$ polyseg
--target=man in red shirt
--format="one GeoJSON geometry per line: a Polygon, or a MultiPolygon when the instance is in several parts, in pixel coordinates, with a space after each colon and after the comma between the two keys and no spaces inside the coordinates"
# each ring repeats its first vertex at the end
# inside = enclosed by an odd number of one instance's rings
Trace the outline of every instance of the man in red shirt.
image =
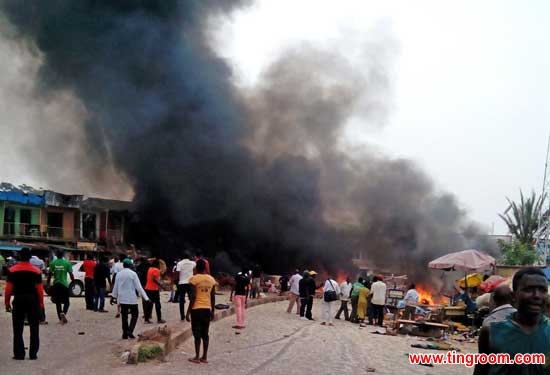
{"type": "Polygon", "coordinates": [[[85,273],[85,293],[86,309],[88,310],[97,311],[97,306],[96,295],[95,291],[94,274],[95,268],[97,263],[93,258],[93,254],[88,254],[86,259],[83,263],[82,267],[85,273]]]}
{"type": "Polygon", "coordinates": [[[5,290],[5,307],[7,312],[12,312],[13,338],[13,359],[22,360],[25,358],[25,347],[23,337],[23,331],[26,318],[30,328],[30,335],[29,358],[32,360],[37,359],[37,353],[39,349],[39,323],[41,310],[44,306],[42,280],[40,270],[34,266],[30,264],[31,253],[29,248],[24,248],[20,250],[19,257],[20,261],[9,269],[8,277],[5,290]],[[14,298],[12,304],[11,299],[12,294],[14,298]]]}
{"type": "Polygon", "coordinates": [[[159,260],[155,259],[152,264],[147,273],[147,282],[144,289],[151,302],[152,303],[147,303],[144,307],[144,319],[146,324],[151,324],[152,313],[153,305],[154,304],[156,312],[157,319],[157,323],[165,323],[166,321],[162,319],[161,311],[160,292],[160,285],[161,287],[160,277],[159,260]]]}

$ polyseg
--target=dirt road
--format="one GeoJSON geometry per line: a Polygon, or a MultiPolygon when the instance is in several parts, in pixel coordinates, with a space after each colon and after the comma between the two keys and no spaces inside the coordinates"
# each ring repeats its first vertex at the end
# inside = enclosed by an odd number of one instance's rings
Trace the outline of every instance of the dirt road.
{"type": "MultiPolygon", "coordinates": [[[[377,374],[471,374],[472,370],[460,365],[438,365],[431,367],[409,364],[406,354],[410,352],[436,352],[410,348],[411,344],[420,342],[417,338],[401,336],[395,337],[373,334],[375,327],[360,328],[345,321],[336,321],[335,327],[321,326],[318,322],[302,321],[294,314],[287,314],[285,302],[257,306],[248,310],[247,327],[238,334],[230,327],[235,324],[234,315],[211,324],[211,346],[208,364],[193,364],[187,361],[194,351],[192,339],[188,340],[162,362],[158,361],[136,365],[125,365],[119,356],[135,342],[121,339],[120,319],[114,319],[114,308],[103,314],[86,311],[83,298],[71,299],[70,322],[66,325],[57,324],[54,320],[54,308],[48,300],[47,307],[49,324],[41,327],[41,345],[38,361],[15,361],[11,359],[11,316],[4,312],[0,312],[0,362],[6,374],[17,375],[36,373],[47,375],[80,374],[99,374],[150,375],[187,372],[195,374],[306,374],[312,372],[323,374],[365,374],[367,368],[374,368],[377,374]]],[[[178,304],[163,303],[163,313],[168,322],[179,321],[178,304]]],[[[314,317],[320,317],[320,301],[315,301],[314,317]]],[[[461,346],[462,351],[475,352],[475,344],[461,346]]],[[[138,322],[137,332],[151,327],[138,322]]],[[[222,295],[218,301],[224,303],[228,298],[222,295]]],[[[166,303],[166,293],[161,300],[166,303]]]]}

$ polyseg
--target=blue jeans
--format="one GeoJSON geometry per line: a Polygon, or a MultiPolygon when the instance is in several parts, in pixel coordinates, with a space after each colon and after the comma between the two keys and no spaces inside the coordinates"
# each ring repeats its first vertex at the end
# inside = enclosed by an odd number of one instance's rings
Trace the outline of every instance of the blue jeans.
{"type": "Polygon", "coordinates": [[[104,310],[105,304],[105,302],[106,288],[97,288],[97,298],[98,310],[104,310]]]}

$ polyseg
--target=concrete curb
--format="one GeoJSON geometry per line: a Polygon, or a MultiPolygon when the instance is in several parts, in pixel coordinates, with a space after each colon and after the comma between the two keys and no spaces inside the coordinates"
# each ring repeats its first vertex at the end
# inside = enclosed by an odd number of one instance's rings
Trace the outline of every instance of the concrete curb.
{"type": "MultiPolygon", "coordinates": [[[[136,343],[131,350],[127,362],[129,364],[138,364],[138,359],[140,348],[144,345],[151,345],[151,343],[158,343],[163,350],[162,359],[179,345],[192,336],[190,323],[177,321],[179,322],[168,324],[162,327],[157,327],[143,332],[141,336],[148,337],[155,337],[155,340],[141,340],[136,343]]],[[[284,301],[288,300],[288,296],[270,296],[247,301],[247,309],[264,304],[284,301]]],[[[214,322],[235,314],[234,306],[228,309],[215,311],[214,322]]]]}

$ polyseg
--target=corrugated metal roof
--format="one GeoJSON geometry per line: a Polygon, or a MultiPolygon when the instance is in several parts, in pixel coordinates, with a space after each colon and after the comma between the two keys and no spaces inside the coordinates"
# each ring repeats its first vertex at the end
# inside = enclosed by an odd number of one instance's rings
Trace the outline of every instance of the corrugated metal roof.
{"type": "Polygon", "coordinates": [[[44,197],[31,194],[27,194],[15,192],[6,192],[0,191],[0,200],[5,201],[27,205],[33,205],[40,206],[44,205],[45,201],[44,197]]]}
{"type": "Polygon", "coordinates": [[[81,207],[84,209],[96,210],[100,210],[107,211],[105,210],[116,211],[129,211],[132,206],[132,202],[126,201],[115,200],[98,198],[88,198],[81,203],[81,207]]]}
{"type": "Polygon", "coordinates": [[[44,192],[45,204],[51,206],[79,208],[81,203],[83,199],[83,195],[67,195],[47,190],[44,192]]]}

